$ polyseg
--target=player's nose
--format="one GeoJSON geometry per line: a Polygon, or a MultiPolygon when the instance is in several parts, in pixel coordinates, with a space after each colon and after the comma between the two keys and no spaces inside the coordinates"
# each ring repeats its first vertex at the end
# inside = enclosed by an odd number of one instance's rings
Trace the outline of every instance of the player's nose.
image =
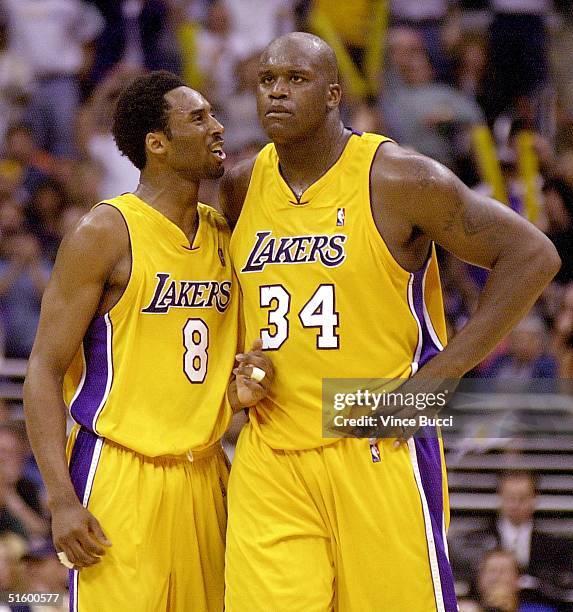
{"type": "Polygon", "coordinates": [[[272,86],[269,91],[269,97],[272,99],[283,99],[288,97],[288,86],[286,81],[282,78],[277,78],[272,86]]]}
{"type": "Polygon", "coordinates": [[[223,134],[225,130],[223,124],[219,122],[217,118],[213,116],[211,116],[211,123],[212,121],[211,132],[213,134],[223,134]]]}

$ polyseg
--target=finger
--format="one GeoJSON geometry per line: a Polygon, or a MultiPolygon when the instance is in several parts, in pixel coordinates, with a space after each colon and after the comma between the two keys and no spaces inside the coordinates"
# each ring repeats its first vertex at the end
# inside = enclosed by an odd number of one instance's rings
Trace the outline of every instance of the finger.
{"type": "Polygon", "coordinates": [[[80,542],[85,552],[93,556],[97,556],[99,557],[104,555],[106,551],[104,546],[100,544],[99,540],[90,531],[81,538],[80,542]]]}
{"type": "Polygon", "coordinates": [[[242,365],[236,369],[238,374],[247,377],[255,382],[259,383],[264,389],[268,391],[271,387],[273,382],[273,378],[272,373],[270,375],[265,372],[265,376],[260,380],[253,376],[253,368],[258,366],[246,366],[242,365]]]}
{"type": "Polygon", "coordinates": [[[257,382],[249,378],[245,378],[244,383],[246,387],[258,396],[263,396],[267,394],[260,382],[257,382]]]}
{"type": "Polygon", "coordinates": [[[240,359],[236,359],[239,361],[239,365],[245,366],[250,365],[257,367],[265,371],[266,375],[270,377],[274,376],[274,368],[272,362],[265,355],[259,356],[252,353],[247,353],[240,359]]]}
{"type": "Polygon", "coordinates": [[[99,557],[95,556],[85,552],[79,540],[69,540],[63,550],[66,554],[70,562],[77,568],[87,567],[93,565],[99,561],[99,557]]]}
{"type": "Polygon", "coordinates": [[[91,517],[88,526],[90,531],[95,537],[98,542],[102,545],[108,547],[112,546],[111,542],[106,536],[101,527],[99,523],[95,517],[91,517]]]}

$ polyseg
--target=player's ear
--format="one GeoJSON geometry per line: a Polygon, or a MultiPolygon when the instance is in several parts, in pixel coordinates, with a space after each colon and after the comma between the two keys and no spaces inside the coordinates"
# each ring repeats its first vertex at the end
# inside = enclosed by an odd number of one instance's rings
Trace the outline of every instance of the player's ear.
{"type": "Polygon", "coordinates": [[[329,85],[329,88],[327,100],[327,106],[330,110],[338,107],[340,103],[342,94],[340,85],[336,83],[329,85]]]}
{"type": "Polygon", "coordinates": [[[165,152],[168,140],[166,136],[163,132],[151,132],[146,135],[145,142],[146,147],[147,151],[153,154],[162,154],[165,152]]]}

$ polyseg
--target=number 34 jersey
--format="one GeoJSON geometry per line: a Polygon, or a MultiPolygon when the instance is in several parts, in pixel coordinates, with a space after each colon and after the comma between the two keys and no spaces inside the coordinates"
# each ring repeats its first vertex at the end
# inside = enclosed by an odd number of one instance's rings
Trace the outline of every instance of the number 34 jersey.
{"type": "Polygon", "coordinates": [[[190,449],[199,450],[217,441],[225,431],[232,413],[225,398],[237,347],[238,305],[228,250],[230,233],[224,218],[209,206],[198,204],[198,230],[192,247],[183,231],[158,211],[132,194],[126,194],[99,205],[111,205],[121,212],[129,232],[132,264],[128,285],[116,305],[103,316],[95,317],[86,332],[81,349],[64,380],[64,396],[74,419],[88,429],[146,456],[186,453],[190,449]]]}
{"type": "Polygon", "coordinates": [[[268,397],[249,413],[254,428],[268,445],[275,449],[298,450],[316,447],[336,440],[322,437],[322,378],[407,378],[442,348],[446,338],[439,276],[434,249],[421,270],[411,273],[402,268],[393,258],[375,226],[370,206],[370,168],[377,149],[387,139],[379,135],[353,133],[338,161],[303,193],[299,203],[280,174],[276,150],[271,143],[260,152],[255,163],[243,208],[231,240],[231,254],[242,292],[246,347],[259,335],[275,366],[276,379],[268,397]]]}

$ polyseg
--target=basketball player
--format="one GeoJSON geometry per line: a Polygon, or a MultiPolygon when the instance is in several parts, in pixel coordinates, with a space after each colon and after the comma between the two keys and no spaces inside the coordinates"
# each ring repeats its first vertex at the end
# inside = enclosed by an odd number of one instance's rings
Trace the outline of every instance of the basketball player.
{"type": "Polygon", "coordinates": [[[138,78],[120,95],[112,129],[119,148],[142,172],[137,190],[98,204],[63,241],[42,306],[42,314],[25,384],[25,408],[29,437],[48,490],[54,541],[63,563],[73,566],[70,578],[71,608],[82,611],[221,611],[223,604],[223,571],[228,467],[219,442],[234,409],[250,405],[265,395],[273,373],[267,359],[253,354],[264,376],[262,383],[240,379],[232,385],[229,402],[225,399],[237,344],[237,292],[233,282],[228,249],[229,231],[223,216],[197,200],[200,179],[220,177],[223,172],[223,126],[213,117],[208,101],[169,72],[157,72],[138,78]],[[66,421],[61,388],[76,424],[64,453],[66,421]]]}
{"type": "MultiPolygon", "coordinates": [[[[230,480],[226,564],[226,609],[232,612],[275,611],[454,612],[457,608],[445,537],[449,516],[443,456],[437,436],[417,437],[397,445],[395,439],[384,438],[373,451],[368,439],[328,439],[322,438],[321,400],[322,378],[458,378],[482,360],[531,306],[560,265],[554,248],[541,232],[506,207],[470,191],[450,171],[434,161],[401,148],[381,135],[356,133],[341,124],[339,109],[341,95],[334,52],[320,39],[309,34],[291,33],[274,41],[261,56],[257,99],[260,121],[273,142],[223,179],[222,200],[234,228],[230,249],[242,292],[247,342],[260,337],[278,373],[269,395],[250,410],[250,421],[240,435],[230,480]],[[461,258],[492,270],[477,310],[464,329],[446,346],[444,317],[434,241],[461,258]]],[[[238,372],[250,373],[250,359],[246,356],[238,372]]]]}

